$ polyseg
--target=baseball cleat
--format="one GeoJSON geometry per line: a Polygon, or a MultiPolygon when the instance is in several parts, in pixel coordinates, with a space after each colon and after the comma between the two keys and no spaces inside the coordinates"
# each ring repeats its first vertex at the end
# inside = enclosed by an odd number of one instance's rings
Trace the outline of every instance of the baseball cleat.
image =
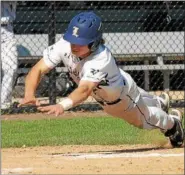
{"type": "Polygon", "coordinates": [[[183,145],[184,139],[184,133],[182,125],[182,115],[180,111],[175,109],[172,109],[171,115],[175,115],[177,117],[172,117],[174,118],[174,122],[175,122],[173,127],[169,130],[167,130],[167,133],[166,131],[165,135],[167,138],[168,136],[171,143],[172,146],[175,147],[181,147],[183,145]]]}
{"type": "Polygon", "coordinates": [[[168,111],[170,106],[170,100],[169,95],[165,92],[164,92],[159,96],[159,100],[161,105],[162,110],[166,112],[168,115],[168,111]]]}

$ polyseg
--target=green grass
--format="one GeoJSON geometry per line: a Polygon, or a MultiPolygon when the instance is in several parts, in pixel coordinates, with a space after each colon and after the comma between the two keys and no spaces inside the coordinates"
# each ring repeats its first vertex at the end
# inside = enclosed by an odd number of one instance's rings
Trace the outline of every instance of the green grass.
{"type": "Polygon", "coordinates": [[[126,123],[120,119],[109,117],[88,118],[60,119],[44,120],[22,121],[1,121],[2,137],[2,147],[22,147],[23,145],[28,146],[44,146],[48,145],[52,146],[61,145],[77,145],[81,144],[86,145],[105,145],[128,144],[148,144],[153,143],[162,142],[166,140],[164,136],[157,130],[150,131],[139,129],[130,125],[126,123]]]}

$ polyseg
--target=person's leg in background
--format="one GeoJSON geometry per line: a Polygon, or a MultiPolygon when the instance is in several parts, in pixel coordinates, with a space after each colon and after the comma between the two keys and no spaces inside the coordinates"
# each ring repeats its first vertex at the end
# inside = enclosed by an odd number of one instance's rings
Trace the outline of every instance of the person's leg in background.
{"type": "Polygon", "coordinates": [[[2,62],[2,72],[1,70],[3,77],[2,75],[1,86],[1,109],[4,109],[9,108],[12,102],[12,97],[13,85],[15,80],[16,72],[17,74],[18,60],[18,55],[17,50],[16,43],[15,39],[11,39],[13,40],[8,40],[1,44],[2,50],[1,54],[2,62]]]}

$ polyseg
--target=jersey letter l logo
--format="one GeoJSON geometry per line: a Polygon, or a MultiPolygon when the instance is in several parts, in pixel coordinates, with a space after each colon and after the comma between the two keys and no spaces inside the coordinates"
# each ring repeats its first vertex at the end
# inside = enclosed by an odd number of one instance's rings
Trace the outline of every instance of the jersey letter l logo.
{"type": "Polygon", "coordinates": [[[77,37],[79,36],[78,33],[79,28],[74,26],[73,29],[73,34],[71,34],[77,37]]]}

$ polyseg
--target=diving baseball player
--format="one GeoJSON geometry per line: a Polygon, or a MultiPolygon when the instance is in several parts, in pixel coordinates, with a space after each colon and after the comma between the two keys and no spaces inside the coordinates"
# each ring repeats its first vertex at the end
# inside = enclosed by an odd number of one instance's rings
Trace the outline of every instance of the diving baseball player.
{"type": "Polygon", "coordinates": [[[2,1],[1,4],[1,109],[9,108],[11,104],[12,100],[12,90],[15,77],[17,69],[18,63],[18,62],[17,55],[18,57],[16,43],[14,36],[13,29],[13,20],[15,19],[16,7],[16,2],[12,1],[8,2],[9,1],[2,1]]]}
{"type": "Polygon", "coordinates": [[[171,142],[174,147],[180,147],[183,143],[183,134],[182,125],[180,119],[181,113],[177,110],[173,110],[173,113],[168,115],[166,111],[167,111],[169,101],[167,93],[164,98],[158,97],[150,94],[138,87],[130,75],[122,70],[118,68],[114,58],[109,49],[103,44],[101,26],[101,20],[94,12],[84,12],[75,16],[71,21],[66,32],[63,37],[53,45],[49,46],[43,53],[43,57],[30,71],[26,79],[25,96],[19,106],[27,104],[33,104],[40,105],[38,100],[35,97],[35,92],[42,75],[43,75],[55,67],[62,61],[67,68],[71,76],[78,86],[69,96],[57,104],[43,107],[42,106],[38,107],[38,110],[56,115],[63,114],[65,110],[67,110],[79,104],[88,98],[91,94],[96,100],[103,107],[104,111],[113,116],[118,117],[137,127],[145,129],[160,129],[168,138],[169,136],[171,142]],[[165,110],[163,106],[167,107],[165,110]]]}

